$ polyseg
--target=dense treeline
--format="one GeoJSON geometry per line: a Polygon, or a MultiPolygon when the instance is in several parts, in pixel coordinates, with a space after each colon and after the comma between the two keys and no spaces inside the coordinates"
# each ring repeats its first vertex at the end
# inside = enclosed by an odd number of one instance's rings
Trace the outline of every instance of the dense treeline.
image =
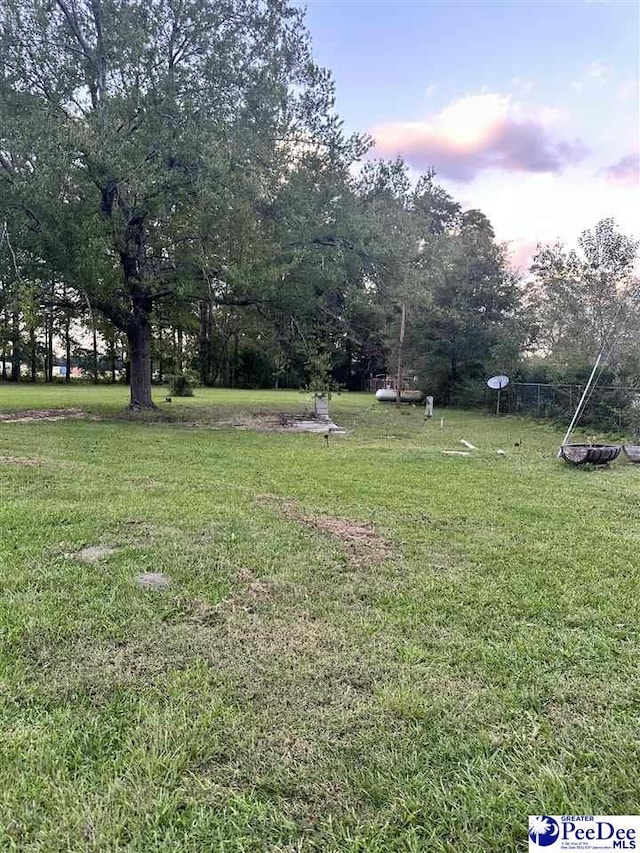
{"type": "MultiPolygon", "coordinates": [[[[53,381],[56,363],[79,364],[95,379],[126,374],[133,406],[151,406],[151,377],[194,371],[204,385],[265,386],[341,385],[352,390],[366,387],[369,377],[395,368],[400,311],[407,311],[405,361],[408,371],[443,401],[456,401],[459,389],[491,372],[515,370],[527,346],[559,364],[592,357],[593,334],[603,334],[613,316],[594,308],[605,295],[629,299],[635,245],[606,221],[583,243],[584,259],[560,246],[540,251],[533,269],[536,283],[524,285],[513,273],[486,217],[479,210],[465,210],[428,174],[413,182],[403,161],[371,161],[367,137],[346,136],[334,111],[331,75],[314,64],[302,12],[284,0],[7,0],[0,11],[0,216],[5,223],[0,241],[0,356],[4,379],[18,380],[25,363],[30,377],[53,381]],[[580,289],[587,289],[593,310],[581,311],[580,289]],[[600,249],[605,245],[617,262],[603,267],[600,249]],[[582,336],[582,351],[570,347],[582,336]]],[[[630,339],[622,359],[629,366],[635,348],[630,339]]]]}

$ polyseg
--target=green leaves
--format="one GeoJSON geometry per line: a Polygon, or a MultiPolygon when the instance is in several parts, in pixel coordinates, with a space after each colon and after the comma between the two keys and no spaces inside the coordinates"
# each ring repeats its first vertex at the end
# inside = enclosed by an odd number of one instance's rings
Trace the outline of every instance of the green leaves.
{"type": "Polygon", "coordinates": [[[620,233],[612,219],[605,219],[579,237],[578,250],[568,250],[561,244],[539,248],[532,267],[534,278],[529,300],[537,315],[539,324],[538,339],[540,347],[560,368],[592,363],[603,344],[607,346],[607,357],[615,373],[628,368],[638,359],[637,334],[639,330],[638,299],[638,282],[634,267],[638,242],[620,233]]]}

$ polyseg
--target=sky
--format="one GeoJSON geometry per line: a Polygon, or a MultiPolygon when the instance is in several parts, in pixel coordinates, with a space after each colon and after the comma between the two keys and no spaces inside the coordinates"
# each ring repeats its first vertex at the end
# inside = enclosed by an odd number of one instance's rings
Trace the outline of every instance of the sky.
{"type": "Polygon", "coordinates": [[[491,219],[498,239],[508,243],[514,265],[526,269],[537,244],[560,240],[573,247],[582,231],[611,215],[625,233],[640,237],[640,191],[639,174],[640,126],[638,81],[640,70],[640,3],[635,0],[409,0],[307,0],[307,25],[311,34],[316,62],[332,70],[336,85],[336,108],[347,130],[368,133],[376,142],[370,156],[389,158],[401,154],[416,177],[432,166],[437,179],[465,208],[478,207],[491,219]]]}

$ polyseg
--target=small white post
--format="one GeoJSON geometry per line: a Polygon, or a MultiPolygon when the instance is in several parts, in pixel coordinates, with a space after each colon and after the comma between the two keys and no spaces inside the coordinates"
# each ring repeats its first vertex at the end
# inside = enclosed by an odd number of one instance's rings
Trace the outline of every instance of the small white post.
{"type": "Polygon", "coordinates": [[[433,418],[433,396],[426,396],[425,415],[425,419],[433,418]]]}
{"type": "Polygon", "coordinates": [[[324,420],[329,420],[328,398],[324,395],[320,396],[316,395],[314,399],[315,405],[315,414],[317,418],[324,420]]]}

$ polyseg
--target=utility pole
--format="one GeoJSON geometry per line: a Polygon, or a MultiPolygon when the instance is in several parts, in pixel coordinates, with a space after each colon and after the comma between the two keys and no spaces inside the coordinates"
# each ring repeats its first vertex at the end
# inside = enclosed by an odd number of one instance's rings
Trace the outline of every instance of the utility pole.
{"type": "Polygon", "coordinates": [[[402,362],[403,344],[405,333],[406,307],[406,303],[403,302],[401,308],[401,323],[399,340],[398,353],[397,389],[396,390],[397,393],[396,404],[399,408],[401,404],[402,382],[402,362]]]}

